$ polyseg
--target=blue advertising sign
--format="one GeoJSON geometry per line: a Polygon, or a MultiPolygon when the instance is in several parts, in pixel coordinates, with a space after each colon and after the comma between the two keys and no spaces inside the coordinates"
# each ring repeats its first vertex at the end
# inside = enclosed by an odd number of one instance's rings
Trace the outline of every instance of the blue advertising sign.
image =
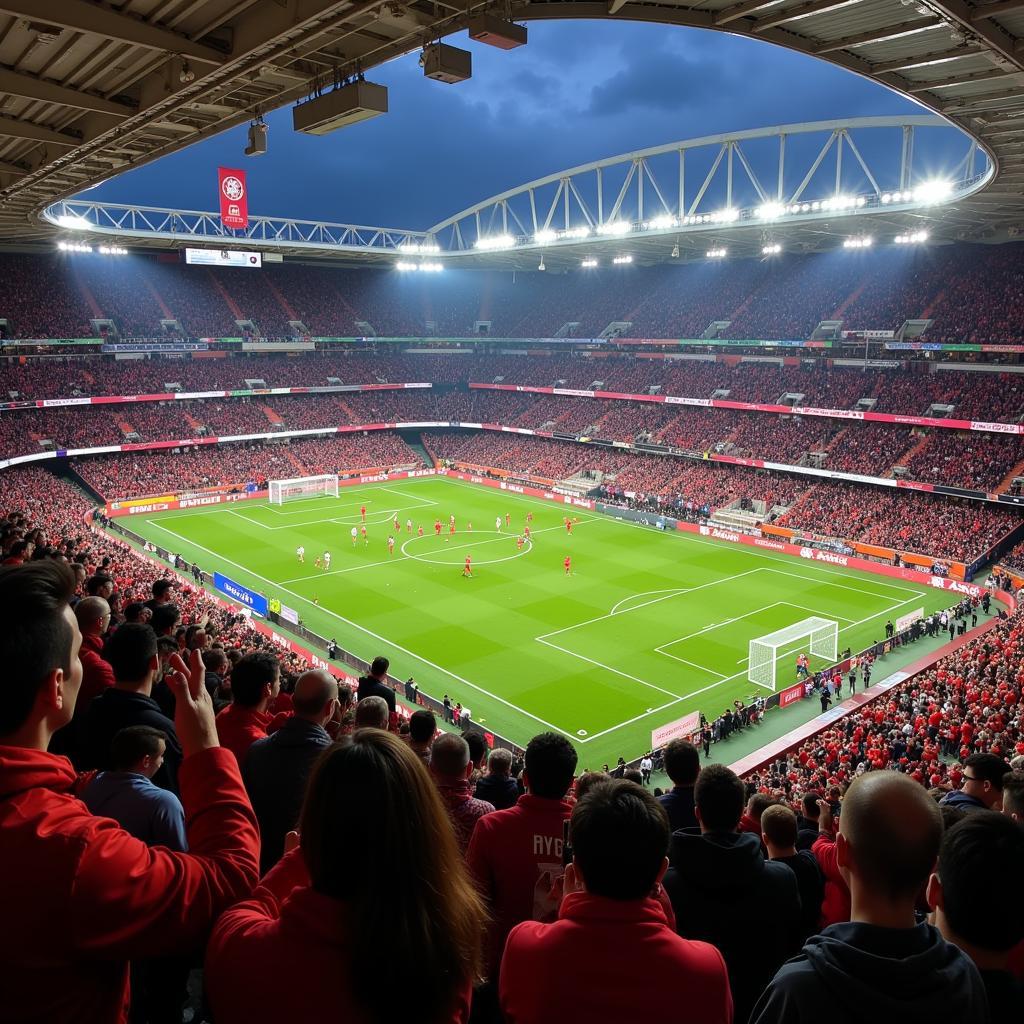
{"type": "Polygon", "coordinates": [[[215,588],[237,602],[251,609],[254,613],[263,617],[267,617],[268,611],[268,602],[266,597],[247,588],[216,571],[214,577],[215,588]]]}

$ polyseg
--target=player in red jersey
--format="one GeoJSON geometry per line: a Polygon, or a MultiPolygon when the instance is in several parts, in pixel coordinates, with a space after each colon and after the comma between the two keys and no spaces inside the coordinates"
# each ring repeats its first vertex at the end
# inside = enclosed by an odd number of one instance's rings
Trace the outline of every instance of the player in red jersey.
{"type": "Polygon", "coordinates": [[[365,525],[361,527],[361,534],[364,541],[364,545],[368,545],[368,536],[366,527],[365,525]]]}
{"type": "Polygon", "coordinates": [[[424,530],[422,524],[419,524],[418,527],[417,532],[417,536],[421,538],[424,534],[424,530]]]}
{"type": "Polygon", "coordinates": [[[439,518],[435,520],[434,528],[436,536],[440,536],[442,529],[442,524],[439,518]]]}
{"type": "Polygon", "coordinates": [[[565,558],[563,563],[566,576],[571,574],[571,558],[567,555],[565,558]]]}
{"type": "Polygon", "coordinates": [[[571,535],[573,523],[570,518],[565,518],[565,526],[567,531],[567,535],[571,535]]]}
{"type": "Polygon", "coordinates": [[[462,575],[465,577],[473,578],[473,575],[471,567],[471,556],[467,555],[465,559],[464,567],[462,575]]]}
{"type": "Polygon", "coordinates": [[[532,523],[534,517],[532,511],[529,511],[526,516],[526,520],[528,523],[532,523]]]}
{"type": "Polygon", "coordinates": [[[394,519],[394,529],[395,533],[400,533],[400,522],[397,514],[394,519]]]}
{"type": "Polygon", "coordinates": [[[388,546],[389,556],[392,556],[393,554],[395,544],[395,540],[394,536],[389,536],[388,541],[388,546]]]}
{"type": "Polygon", "coordinates": [[[455,535],[456,529],[455,524],[453,520],[449,523],[449,536],[455,535]]]}
{"type": "Polygon", "coordinates": [[[520,535],[516,538],[517,549],[521,551],[523,549],[525,541],[524,536],[520,535]]]}
{"type": "Polygon", "coordinates": [[[530,540],[531,531],[529,525],[524,526],[524,536],[526,540],[530,540]]]}
{"type": "Polygon", "coordinates": [[[360,509],[361,519],[365,524],[366,518],[366,506],[362,505],[360,509]]]}
{"type": "Polygon", "coordinates": [[[321,568],[321,559],[319,555],[315,557],[314,566],[317,570],[321,568]]]}
{"type": "Polygon", "coordinates": [[[509,527],[511,523],[511,514],[508,512],[506,512],[505,517],[505,523],[506,527],[509,527]]]}

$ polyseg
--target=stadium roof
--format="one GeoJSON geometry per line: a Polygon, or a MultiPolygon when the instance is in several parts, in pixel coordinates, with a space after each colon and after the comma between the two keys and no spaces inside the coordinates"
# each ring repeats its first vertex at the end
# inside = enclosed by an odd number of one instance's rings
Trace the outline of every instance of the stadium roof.
{"type": "MultiPolygon", "coordinates": [[[[365,70],[465,27],[470,16],[487,8],[458,0],[406,3],[401,0],[298,0],[287,4],[249,0],[127,0],[114,6],[79,0],[0,0],[0,238],[29,241],[53,232],[39,217],[45,207],[122,172],[302,98],[359,69],[365,70]]],[[[985,5],[946,0],[702,0],[698,3],[531,1],[510,4],[514,19],[618,18],[717,29],[764,40],[818,56],[910,96],[956,124],[978,141],[991,163],[991,174],[976,193],[960,196],[952,212],[960,237],[1001,237],[1024,223],[1024,0],[996,0],[985,5]]]]}

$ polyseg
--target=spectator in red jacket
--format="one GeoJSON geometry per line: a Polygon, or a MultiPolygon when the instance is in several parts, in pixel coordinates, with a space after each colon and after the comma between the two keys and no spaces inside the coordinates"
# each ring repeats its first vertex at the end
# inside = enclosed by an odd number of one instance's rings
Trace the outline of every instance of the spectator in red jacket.
{"type": "Polygon", "coordinates": [[[300,823],[301,848],[291,850],[263,879],[250,899],[227,911],[219,920],[207,949],[207,992],[218,1024],[276,1020],[313,1024],[327,1020],[459,1024],[468,1020],[471,987],[480,969],[484,909],[465,868],[447,814],[425,767],[402,740],[379,729],[362,729],[327,750],[313,769],[300,823]]]}
{"type": "Polygon", "coordinates": [[[66,758],[46,752],[52,734],[71,719],[81,682],[80,633],[68,603],[74,589],[74,576],[66,566],[51,560],[0,571],[0,658],[6,677],[0,696],[0,903],[4,908],[4,927],[0,932],[0,984],[3,990],[3,1016],[11,1020],[125,1022],[129,958],[187,955],[199,947],[218,914],[250,890],[257,879],[259,836],[234,759],[218,748],[213,716],[198,654],[188,668],[176,657],[172,683],[177,705],[176,725],[186,756],[180,777],[190,854],[148,847],[108,819],[93,816],[75,794],[81,782],[66,758]]]}
{"type": "Polygon", "coordinates": [[[734,1016],[727,970],[721,953],[708,943],[686,940],[675,933],[654,893],[668,867],[669,824],[666,812],[652,795],[630,781],[607,781],[594,786],[573,809],[570,828],[573,860],[565,870],[564,893],[557,922],[547,924],[530,921],[517,925],[509,935],[501,965],[500,1002],[507,1024],[563,1024],[567,1021],[607,1022],[676,1020],[680,1015],[680,992],[685,993],[685,1017],[706,1024],[730,1024],[734,1016]]]}
{"type": "Polygon", "coordinates": [[[478,820],[495,810],[494,805],[482,799],[477,799],[473,793],[474,787],[470,780],[474,769],[468,744],[462,736],[452,733],[445,733],[435,740],[431,749],[430,771],[452,822],[461,852],[465,851],[478,820]]]}
{"type": "Polygon", "coordinates": [[[841,872],[838,861],[834,826],[830,804],[824,800],[819,800],[818,838],[811,847],[825,880],[824,899],[821,906],[820,928],[850,920],[851,907],[849,886],[845,876],[841,872]]]}
{"type": "Polygon", "coordinates": [[[74,611],[82,636],[82,646],[80,654],[83,671],[82,683],[76,707],[76,717],[83,715],[88,709],[89,703],[107,688],[114,685],[114,674],[111,666],[103,657],[104,637],[110,625],[111,609],[107,601],[100,597],[86,597],[76,603],[74,611]]]}
{"type": "Polygon", "coordinates": [[[273,718],[267,709],[280,690],[280,665],[276,656],[267,652],[256,651],[245,654],[231,672],[232,703],[216,716],[217,729],[221,744],[232,751],[241,767],[251,744],[267,736],[267,728],[273,718]]]}
{"type": "Polygon", "coordinates": [[[570,817],[572,807],[564,798],[572,783],[577,761],[576,751],[566,737],[548,731],[534,737],[526,747],[523,780],[527,791],[512,808],[486,815],[476,823],[467,852],[468,866],[492,910],[492,921],[489,928],[486,964],[490,978],[495,978],[507,935],[516,924],[529,920],[554,920],[558,902],[551,897],[552,886],[562,872],[563,822],[570,817]]]}

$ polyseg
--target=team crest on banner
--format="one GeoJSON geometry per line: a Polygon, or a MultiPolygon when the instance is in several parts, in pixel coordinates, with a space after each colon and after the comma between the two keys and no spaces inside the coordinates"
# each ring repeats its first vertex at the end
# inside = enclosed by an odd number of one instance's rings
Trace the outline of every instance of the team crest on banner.
{"type": "Polygon", "coordinates": [[[221,222],[226,228],[243,229],[248,225],[246,171],[220,167],[218,171],[221,222]]]}

